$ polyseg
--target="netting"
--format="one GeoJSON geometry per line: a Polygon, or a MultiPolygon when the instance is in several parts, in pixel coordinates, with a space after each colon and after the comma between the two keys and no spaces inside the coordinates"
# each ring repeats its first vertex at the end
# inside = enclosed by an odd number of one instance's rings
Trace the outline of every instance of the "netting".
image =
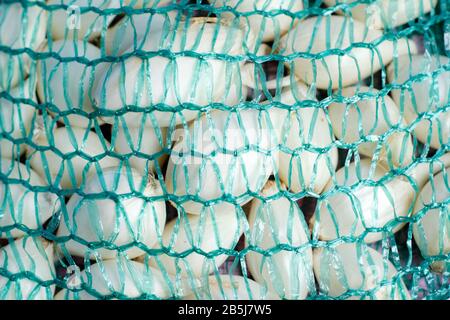
{"type": "Polygon", "coordinates": [[[450,17],[448,0],[260,0],[198,1],[143,0],[40,0],[32,1],[0,1],[0,247],[0,299],[449,299],[450,181],[448,177],[450,122],[450,17]]]}

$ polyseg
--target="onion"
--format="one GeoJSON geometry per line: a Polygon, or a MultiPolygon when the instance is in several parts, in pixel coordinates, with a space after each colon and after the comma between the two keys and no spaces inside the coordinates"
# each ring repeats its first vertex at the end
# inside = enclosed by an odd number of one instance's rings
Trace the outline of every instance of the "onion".
{"type": "MultiPolygon", "coordinates": [[[[414,213],[422,216],[413,226],[413,236],[423,256],[427,258],[440,255],[443,256],[448,255],[450,251],[450,216],[449,212],[450,206],[448,202],[450,198],[450,180],[448,176],[448,170],[442,171],[434,176],[424,187],[421,191],[418,199],[415,204],[414,213]],[[441,205],[441,208],[424,208],[431,205],[441,205]]],[[[449,268],[449,260],[445,258],[439,259],[430,265],[436,271],[443,272],[449,268]]]]}
{"type": "Polygon", "coordinates": [[[51,243],[42,238],[26,236],[11,243],[0,250],[0,269],[2,273],[0,276],[0,286],[2,289],[0,292],[0,300],[51,300],[54,294],[55,286],[52,282],[56,277],[53,254],[53,247],[51,243]]]}
{"type": "Polygon", "coordinates": [[[241,276],[233,275],[213,275],[203,280],[203,279],[196,280],[201,284],[199,288],[196,288],[192,294],[188,295],[183,299],[188,300],[273,300],[278,299],[276,295],[252,280],[241,276]]]}
{"type": "Polygon", "coordinates": [[[251,235],[247,242],[247,246],[254,246],[266,252],[271,250],[279,245],[288,245],[295,248],[306,245],[300,252],[282,250],[266,257],[255,251],[250,251],[246,256],[247,266],[255,281],[262,285],[266,285],[271,292],[275,292],[283,299],[304,299],[310,290],[314,291],[314,276],[312,270],[312,250],[308,244],[310,240],[310,233],[301,211],[297,204],[283,195],[273,200],[267,199],[277,195],[279,191],[274,181],[269,181],[261,192],[261,196],[268,202],[263,202],[257,198],[252,201],[248,218],[250,227],[251,235]]]}
{"type": "Polygon", "coordinates": [[[343,243],[333,247],[318,248],[314,250],[314,272],[321,291],[331,297],[341,297],[345,294],[347,299],[404,300],[409,300],[410,296],[406,286],[393,265],[379,253],[373,249],[361,243],[343,243]],[[364,291],[363,293],[357,291],[364,291]]]}
{"type": "MultiPolygon", "coordinates": [[[[37,70],[37,92],[40,100],[46,103],[51,103],[62,112],[73,109],[80,110],[90,113],[94,111],[90,99],[90,89],[94,80],[94,74],[97,70],[93,67],[77,61],[61,62],[60,59],[65,59],[70,58],[91,61],[101,58],[100,49],[87,42],[79,41],[70,41],[60,40],[52,43],[52,47],[45,46],[42,51],[57,54],[60,58],[50,58],[38,61],[37,70]]],[[[94,125],[96,118],[89,122],[89,118],[83,115],[71,114],[66,117],[61,117],[58,113],[59,121],[64,121],[67,125],[86,128],[94,125]]]]}
{"type": "Polygon", "coordinates": [[[276,90],[277,94],[262,103],[271,106],[268,110],[270,116],[272,127],[272,135],[275,135],[277,143],[281,145],[283,143],[284,133],[284,123],[287,117],[287,109],[283,108],[283,106],[278,106],[278,104],[288,104],[288,106],[297,102],[297,100],[300,102],[304,100],[311,100],[316,101],[315,96],[310,92],[310,88],[303,83],[294,78],[293,80],[290,75],[280,79],[282,80],[275,79],[267,81],[256,89],[254,84],[258,83],[254,79],[251,88],[255,90],[261,90],[264,85],[269,90],[276,90]],[[279,89],[281,92],[277,93],[279,89]]]}
{"type": "MultiPolygon", "coordinates": [[[[94,86],[95,97],[98,108],[111,112],[123,111],[125,106],[136,108],[121,115],[111,115],[105,114],[102,118],[105,122],[113,124],[120,118],[126,121],[128,126],[136,126],[137,120],[144,111],[152,110],[149,116],[154,117],[160,127],[168,127],[173,121],[177,124],[189,121],[199,115],[200,109],[211,103],[222,103],[233,106],[240,102],[245,100],[246,96],[240,77],[240,67],[244,62],[229,62],[221,58],[200,59],[195,57],[180,55],[175,58],[167,58],[163,56],[152,56],[148,58],[132,57],[123,62],[113,63],[99,76],[94,86]],[[160,105],[159,110],[155,109],[159,103],[165,105],[160,105]],[[190,107],[184,104],[196,104],[190,107]]],[[[161,48],[176,52],[190,51],[200,54],[220,54],[235,55],[242,54],[245,43],[243,38],[245,33],[240,27],[225,21],[218,21],[212,18],[191,19],[187,27],[185,23],[174,32],[174,37],[169,37],[161,48]]],[[[155,44],[149,40],[149,51],[155,51],[155,44]]],[[[142,50],[146,51],[148,47],[144,45],[142,50]]]]}
{"type": "Polygon", "coordinates": [[[165,44],[166,40],[173,33],[169,30],[173,30],[177,13],[171,11],[166,13],[142,14],[136,14],[125,17],[112,27],[107,30],[105,34],[105,48],[107,55],[118,56],[145,48],[149,52],[153,46],[153,51],[157,51],[159,47],[165,44]]]}
{"type": "Polygon", "coordinates": [[[49,15],[51,30],[51,35],[54,40],[68,39],[91,40],[99,35],[103,29],[104,29],[115,16],[109,15],[102,15],[96,12],[93,8],[100,10],[105,10],[114,7],[116,0],[77,0],[76,2],[71,0],[48,0],[46,5],[50,6],[67,5],[67,10],[62,7],[52,11],[49,15]],[[82,13],[83,9],[87,10],[82,13]]]}
{"type": "Polygon", "coordinates": [[[355,44],[373,44],[384,36],[380,30],[367,30],[363,23],[347,17],[333,16],[314,17],[303,20],[281,40],[280,54],[287,55],[303,53],[318,55],[323,55],[325,51],[333,49],[350,50],[342,55],[333,52],[316,59],[303,57],[293,57],[289,63],[296,75],[303,81],[312,86],[322,89],[337,89],[361,82],[365,78],[378,71],[384,66],[391,62],[394,56],[411,52],[416,52],[416,46],[405,39],[401,39],[395,42],[385,39],[372,48],[366,48],[355,44]]]}
{"type": "Polygon", "coordinates": [[[176,295],[177,287],[170,281],[171,279],[156,270],[141,263],[122,258],[114,260],[101,261],[88,267],[80,273],[73,275],[68,279],[69,289],[64,289],[56,294],[55,300],[87,300],[108,299],[132,299],[140,298],[144,296],[150,296],[157,299],[164,299],[176,295]]]}
{"type": "Polygon", "coordinates": [[[335,176],[336,181],[331,182],[327,185],[326,190],[333,193],[317,203],[318,209],[314,216],[315,223],[314,228],[314,235],[317,234],[321,240],[331,240],[345,236],[360,237],[365,233],[364,240],[367,244],[383,239],[383,232],[371,228],[384,228],[385,232],[395,233],[403,227],[405,223],[404,218],[410,216],[413,210],[415,200],[420,189],[429,178],[430,172],[439,172],[442,168],[441,163],[450,163],[450,153],[437,160],[432,160],[430,164],[425,162],[419,163],[412,167],[403,175],[386,177],[389,172],[378,166],[373,170],[370,159],[364,159],[357,163],[353,162],[349,165],[338,170],[335,176]],[[350,188],[352,189],[331,190],[335,186],[350,188]]]}
{"type": "Polygon", "coordinates": [[[99,176],[90,176],[82,190],[82,194],[87,195],[73,194],[66,206],[68,212],[64,214],[57,233],[57,237],[74,236],[78,237],[64,242],[59,242],[59,249],[64,253],[68,252],[73,255],[93,258],[97,255],[105,259],[113,258],[123,251],[130,260],[144,253],[142,249],[135,244],[139,243],[150,248],[160,239],[165,225],[166,213],[164,201],[154,199],[163,195],[159,182],[151,177],[142,176],[132,169],[128,168],[113,168],[103,169],[103,174],[99,176]],[[98,249],[91,249],[85,242],[100,244],[98,249]]]}
{"type": "MultiPolygon", "coordinates": [[[[13,50],[19,50],[26,49],[36,50],[45,39],[47,22],[47,12],[41,8],[38,4],[31,6],[25,6],[19,3],[0,3],[0,45],[13,50]]],[[[9,90],[13,88],[29,74],[32,62],[28,53],[10,53],[3,50],[0,53],[0,90],[9,90]]],[[[38,0],[35,2],[45,2],[42,0],[38,0]]]]}
{"type": "Polygon", "coordinates": [[[167,132],[167,128],[157,128],[143,125],[139,127],[130,127],[130,128],[119,126],[117,129],[117,135],[112,143],[117,153],[123,156],[129,156],[128,160],[130,165],[142,173],[156,171],[155,161],[158,161],[159,168],[161,170],[167,158],[167,154],[158,155],[166,146],[167,132]]]}
{"type": "Polygon", "coordinates": [[[27,234],[16,226],[25,227],[34,230],[42,227],[46,220],[58,209],[59,203],[56,195],[48,191],[43,191],[38,189],[45,187],[46,183],[35,171],[23,164],[15,160],[1,158],[0,161],[2,178],[0,182],[0,227],[5,228],[15,226],[10,230],[6,230],[1,233],[0,238],[19,237],[27,234]]]}
{"type": "Polygon", "coordinates": [[[450,135],[450,112],[442,108],[449,103],[450,89],[450,72],[443,68],[450,63],[450,59],[444,56],[404,55],[394,60],[388,68],[387,76],[390,83],[402,85],[407,85],[407,89],[392,89],[392,96],[402,112],[404,112],[405,118],[409,124],[414,123],[415,134],[421,142],[437,149],[449,143],[450,135]],[[432,112],[434,116],[430,119],[425,119],[418,121],[418,117],[424,112],[432,112]],[[411,78],[425,72],[425,77],[416,80],[411,78]],[[442,69],[439,73],[433,74],[438,69],[442,69]]]}
{"type": "Polygon", "coordinates": [[[32,103],[36,103],[35,88],[35,78],[30,77],[24,82],[8,92],[11,98],[0,98],[0,134],[5,134],[5,137],[0,139],[0,156],[3,158],[17,158],[25,151],[24,142],[19,141],[22,139],[27,139],[29,136],[32,123],[36,118],[37,113],[35,107],[32,103]],[[28,99],[32,102],[20,102],[19,99],[28,99]]]}
{"type": "MultiPolygon", "coordinates": [[[[425,1],[419,0],[397,0],[393,1],[389,0],[377,0],[369,4],[361,3],[352,7],[350,11],[353,18],[366,24],[369,28],[382,29],[387,29],[402,25],[419,17],[431,11],[436,6],[437,0],[429,0],[425,1]]],[[[330,7],[338,4],[345,3],[351,4],[355,2],[355,0],[324,0],[325,4],[330,7]]]]}
{"type": "Polygon", "coordinates": [[[176,204],[182,206],[187,213],[199,214],[207,202],[212,203],[219,200],[215,209],[217,213],[226,210],[227,202],[222,201],[225,197],[230,203],[243,205],[252,199],[250,192],[257,193],[262,189],[276,165],[277,153],[272,146],[271,132],[268,128],[270,118],[267,112],[254,109],[246,109],[233,112],[215,110],[194,121],[181,135],[179,141],[175,143],[172,149],[168,164],[165,180],[168,192],[177,196],[176,204]]]}
{"type": "Polygon", "coordinates": [[[240,17],[241,20],[248,24],[253,33],[264,42],[269,42],[278,39],[297,23],[294,15],[293,17],[279,10],[284,10],[293,14],[297,13],[303,9],[303,2],[296,0],[212,0],[208,0],[214,7],[223,9],[226,6],[230,6],[233,10],[221,12],[221,15],[228,18],[240,17]],[[265,16],[254,11],[261,11],[266,12],[269,16],[265,16]]]}
{"type": "Polygon", "coordinates": [[[35,137],[35,143],[42,149],[38,150],[30,147],[27,151],[29,161],[33,169],[46,179],[47,183],[58,186],[59,185],[65,189],[74,189],[83,185],[88,175],[96,173],[101,175],[104,168],[116,166],[119,164],[119,160],[106,154],[110,149],[109,143],[104,138],[99,136],[94,132],[87,129],[72,127],[62,127],[51,130],[43,128],[39,128],[35,137]]]}
{"type": "Polygon", "coordinates": [[[150,260],[150,264],[155,268],[159,267],[170,274],[185,277],[207,275],[216,270],[228,258],[228,254],[215,254],[220,250],[233,250],[237,244],[244,230],[244,222],[245,218],[242,211],[237,210],[233,205],[228,205],[226,212],[215,213],[214,207],[206,208],[201,215],[184,214],[180,214],[179,218],[175,219],[168,223],[164,230],[163,237],[163,246],[171,250],[171,254],[161,254],[150,260]],[[184,257],[178,256],[190,250],[201,250],[205,254],[192,252],[184,257]],[[213,254],[215,258],[207,258],[207,254],[213,254]],[[175,253],[177,257],[172,256],[175,253]]]}
{"type": "Polygon", "coordinates": [[[411,136],[408,132],[400,131],[394,131],[389,134],[384,142],[378,141],[372,141],[375,137],[379,138],[395,126],[405,127],[405,122],[400,114],[397,106],[389,96],[381,96],[379,91],[373,88],[362,86],[354,86],[343,89],[338,94],[343,97],[350,98],[366,93],[372,96],[363,97],[358,101],[354,103],[331,103],[328,108],[330,118],[333,128],[334,133],[339,140],[348,144],[353,144],[358,143],[357,149],[361,154],[369,157],[373,156],[379,144],[382,145],[379,157],[379,161],[392,168],[408,165],[412,162],[414,149],[411,136]],[[357,143],[362,139],[367,138],[369,142],[357,143]]]}
{"type": "MultiPolygon", "coordinates": [[[[320,108],[312,106],[305,106],[292,111],[285,109],[273,109],[272,116],[272,123],[277,123],[281,131],[279,135],[281,139],[281,149],[279,155],[279,166],[278,171],[281,181],[286,185],[288,189],[296,192],[306,191],[320,193],[333,174],[337,164],[338,158],[337,149],[331,146],[333,140],[333,136],[331,127],[328,123],[325,112],[320,108]],[[311,149],[304,149],[306,144],[310,144],[310,148],[325,148],[329,147],[329,149],[322,152],[311,149]]],[[[304,99],[309,100],[315,100],[315,98],[309,98],[306,87],[300,83],[296,83],[298,89],[288,88],[284,90],[280,96],[279,101],[284,104],[289,105],[293,105],[304,99]]]]}

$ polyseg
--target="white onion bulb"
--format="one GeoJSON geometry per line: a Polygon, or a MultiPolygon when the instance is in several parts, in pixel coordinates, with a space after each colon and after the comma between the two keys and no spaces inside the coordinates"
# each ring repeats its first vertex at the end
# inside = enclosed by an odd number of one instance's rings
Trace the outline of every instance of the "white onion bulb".
{"type": "MultiPolygon", "coordinates": [[[[395,102],[388,96],[380,96],[378,90],[363,86],[355,86],[342,89],[338,94],[344,97],[350,98],[360,94],[367,93],[376,97],[364,97],[355,103],[331,103],[328,108],[330,118],[336,137],[341,141],[349,144],[353,144],[366,137],[370,142],[362,142],[357,145],[358,152],[365,156],[372,157],[378,146],[378,141],[372,141],[372,137],[383,135],[393,127],[397,125],[401,127],[405,127],[405,122],[395,102]]],[[[398,167],[411,164],[414,150],[411,135],[403,131],[395,131],[390,134],[383,143],[381,149],[378,160],[390,167],[398,167]]]]}
{"type": "MultiPolygon", "coordinates": [[[[52,215],[58,209],[59,205],[56,195],[48,191],[38,191],[37,188],[46,186],[45,181],[39,176],[37,172],[16,160],[0,158],[1,173],[5,180],[0,181],[0,227],[5,228],[16,224],[34,230],[41,227],[52,215]]],[[[0,238],[7,238],[10,236],[15,238],[23,236],[26,233],[17,227],[13,229],[1,233],[0,238]]]]}
{"type": "MultiPolygon", "coordinates": [[[[199,214],[205,201],[215,201],[222,198],[226,195],[232,196],[234,201],[241,205],[251,200],[250,192],[260,192],[273,170],[278,156],[271,138],[271,133],[268,129],[269,117],[267,112],[250,109],[235,112],[215,110],[195,121],[181,134],[180,139],[173,147],[170,156],[165,179],[168,191],[179,197],[190,196],[197,197],[199,201],[181,199],[175,202],[184,208],[188,213],[199,214]],[[257,145],[259,150],[255,149],[257,145]]],[[[226,202],[220,201],[215,208],[216,212],[226,210],[226,202]]]]}
{"type": "Polygon", "coordinates": [[[2,98],[0,100],[0,133],[6,134],[10,137],[2,137],[0,140],[0,157],[5,158],[18,158],[25,149],[24,147],[25,143],[18,140],[29,138],[32,122],[36,119],[37,109],[31,103],[13,102],[13,99],[29,99],[36,104],[35,85],[35,79],[31,77],[26,80],[26,81],[14,88],[9,93],[12,99],[2,98]],[[14,142],[9,139],[15,139],[18,142],[14,142]]]}
{"type": "Polygon", "coordinates": [[[310,100],[316,101],[316,98],[307,85],[299,81],[293,82],[291,76],[287,76],[282,79],[278,83],[277,79],[266,81],[265,86],[266,84],[267,89],[281,90],[281,92],[263,103],[272,105],[268,111],[271,119],[272,128],[276,137],[277,144],[283,143],[284,133],[284,123],[287,117],[287,112],[281,107],[276,106],[275,103],[281,103],[290,105],[296,103],[297,101],[310,100]]]}
{"type": "Polygon", "coordinates": [[[48,0],[46,4],[50,6],[65,5],[69,7],[67,9],[61,8],[53,10],[49,17],[51,29],[51,33],[53,40],[69,39],[90,40],[98,36],[114,17],[112,14],[102,15],[93,10],[92,8],[103,10],[115,7],[115,4],[119,4],[114,0],[79,0],[75,1],[69,0],[48,0]],[[86,9],[88,11],[82,12],[82,8],[86,9]]]}
{"type": "Polygon", "coordinates": [[[129,164],[143,174],[147,170],[149,172],[156,171],[155,161],[157,160],[161,171],[165,161],[167,158],[167,154],[163,154],[151,161],[150,156],[156,157],[157,154],[161,152],[166,145],[167,132],[167,128],[160,128],[147,126],[133,127],[127,128],[119,126],[117,130],[117,136],[113,142],[115,151],[116,152],[123,156],[130,155],[129,160],[129,164]],[[136,151],[142,154],[133,155],[136,151]]]}
{"type": "MultiPolygon", "coordinates": [[[[162,127],[168,127],[173,121],[178,124],[192,120],[201,113],[194,107],[187,107],[181,104],[194,104],[199,108],[214,102],[233,106],[246,99],[246,92],[241,80],[241,66],[244,62],[231,62],[218,58],[199,59],[195,57],[184,55],[172,59],[161,56],[154,56],[143,59],[139,57],[131,57],[123,62],[113,63],[103,68],[103,72],[96,81],[94,92],[97,107],[108,112],[122,110],[126,106],[140,108],[135,111],[129,111],[121,115],[103,115],[102,118],[105,122],[113,124],[120,118],[126,121],[128,126],[135,126],[143,111],[158,105],[165,110],[154,109],[149,115],[157,120],[158,125],[162,127]]],[[[174,37],[168,37],[160,49],[168,49],[172,52],[192,51],[199,54],[209,54],[214,53],[232,55],[243,54],[244,38],[245,32],[238,26],[211,18],[191,19],[187,27],[183,23],[174,33],[174,37]]],[[[155,43],[148,40],[141,50],[155,51],[155,43]]]]}
{"type": "Polygon", "coordinates": [[[280,54],[287,55],[300,53],[319,54],[331,49],[340,49],[344,50],[351,48],[348,53],[341,56],[335,53],[330,53],[319,59],[315,60],[304,57],[292,58],[289,64],[297,76],[303,81],[320,89],[335,89],[345,87],[360,82],[381,69],[382,65],[386,65],[391,62],[395,54],[409,53],[408,48],[415,54],[416,46],[403,38],[395,42],[386,39],[382,41],[374,48],[356,47],[354,43],[373,43],[384,36],[380,30],[368,30],[362,22],[343,16],[328,15],[320,18],[316,17],[309,18],[298,23],[296,27],[283,37],[281,43],[280,54]]]}
{"type": "Polygon", "coordinates": [[[113,56],[118,56],[138,50],[146,49],[146,51],[150,51],[152,47],[155,52],[158,48],[166,42],[166,37],[171,35],[173,30],[177,11],[170,11],[166,13],[141,14],[126,16],[116,24],[107,30],[104,38],[106,54],[113,56]]]}
{"type": "MultiPolygon", "coordinates": [[[[450,204],[447,202],[450,197],[450,188],[449,169],[442,171],[433,177],[424,187],[421,191],[413,212],[417,214],[422,210],[424,210],[423,216],[413,226],[413,236],[423,256],[426,257],[442,255],[444,256],[449,254],[450,250],[450,204]],[[442,208],[428,209],[423,209],[430,204],[441,204],[442,208]]],[[[448,270],[449,261],[445,259],[432,262],[431,267],[435,270],[441,272],[448,270]]]]}
{"type": "MultiPolygon", "coordinates": [[[[331,177],[336,167],[338,159],[337,149],[332,147],[322,153],[315,150],[300,149],[309,143],[312,148],[325,148],[331,146],[333,139],[332,129],[327,120],[325,112],[319,108],[311,106],[306,106],[290,112],[285,109],[273,109],[272,114],[272,123],[276,123],[277,127],[281,129],[280,136],[282,149],[279,153],[279,166],[278,171],[281,181],[286,185],[288,189],[294,192],[309,191],[320,193],[331,177]]],[[[288,88],[283,91],[279,99],[283,104],[292,105],[306,98],[307,89],[301,90],[302,83],[296,85],[301,87],[298,92],[288,88]]]]}
{"type": "MultiPolygon", "coordinates": [[[[270,250],[278,245],[287,244],[295,248],[306,245],[301,252],[282,250],[270,256],[265,256],[255,251],[250,251],[246,256],[247,266],[255,281],[262,285],[266,285],[270,291],[278,294],[280,298],[289,299],[305,299],[310,290],[314,288],[314,276],[312,270],[312,251],[308,243],[310,239],[310,233],[301,211],[297,204],[284,196],[268,202],[264,203],[257,197],[252,201],[248,218],[251,232],[250,239],[247,239],[247,246],[252,245],[266,251],[270,250]]],[[[261,196],[266,199],[280,193],[274,181],[269,181],[261,192],[261,196]]]]}
{"type": "Polygon", "coordinates": [[[37,171],[48,183],[56,185],[60,184],[63,189],[74,189],[83,185],[89,174],[102,175],[102,169],[119,165],[119,159],[106,155],[106,151],[110,150],[110,145],[104,138],[99,136],[94,132],[87,129],[74,127],[60,127],[50,131],[47,136],[47,129],[41,128],[35,138],[35,143],[40,147],[51,147],[51,149],[46,149],[38,150],[30,147],[28,150],[28,158],[33,169],[37,171]]]}
{"type": "Polygon", "coordinates": [[[121,169],[113,167],[103,170],[102,176],[90,176],[82,190],[86,197],[77,194],[73,194],[66,206],[68,213],[63,215],[57,234],[60,237],[74,235],[82,240],[73,239],[59,243],[59,248],[64,254],[67,250],[70,254],[82,257],[91,257],[100,256],[104,259],[110,259],[116,257],[121,252],[125,252],[129,259],[142,255],[144,251],[132,243],[138,242],[150,248],[160,239],[164,228],[166,216],[165,204],[163,200],[156,200],[148,198],[162,196],[161,186],[157,180],[140,175],[134,169],[126,168],[121,169]],[[103,245],[98,249],[91,249],[81,241],[92,243],[104,241],[109,242],[109,245],[103,245]],[[119,247],[113,249],[111,245],[119,247]],[[113,198],[110,193],[116,194],[113,198]],[[128,249],[124,247],[131,245],[128,249]]]}
{"type": "MultiPolygon", "coordinates": [[[[278,11],[285,10],[294,14],[302,10],[303,8],[303,1],[295,0],[224,0],[208,0],[215,8],[222,8],[226,6],[229,6],[239,13],[250,14],[246,16],[241,16],[241,20],[248,25],[257,38],[261,37],[261,41],[268,42],[278,39],[283,35],[298,22],[298,19],[282,12],[278,11]],[[265,16],[254,11],[263,11],[274,16],[265,16]],[[277,15],[273,13],[279,12],[277,15]]],[[[221,15],[228,18],[234,18],[237,16],[231,11],[225,11],[221,13],[221,15]]]]}
{"type": "Polygon", "coordinates": [[[400,85],[407,84],[409,89],[393,89],[391,93],[394,100],[404,114],[407,122],[410,124],[415,123],[414,131],[417,137],[422,143],[427,144],[436,149],[449,143],[450,135],[450,110],[443,111],[443,107],[449,103],[450,89],[450,71],[444,69],[445,65],[449,65],[450,59],[444,56],[404,55],[396,59],[389,65],[387,75],[390,83],[400,85]],[[430,112],[437,113],[431,120],[426,119],[416,122],[419,113],[430,112]],[[410,80],[413,76],[423,73],[427,76],[419,80],[410,80]],[[437,69],[441,69],[441,72],[432,75],[437,69]]]}
{"type": "MultiPolygon", "coordinates": [[[[228,205],[226,212],[215,213],[214,207],[206,208],[201,215],[181,214],[178,218],[173,220],[166,225],[163,235],[163,244],[174,253],[179,255],[188,250],[200,249],[206,254],[210,254],[221,249],[229,250],[233,250],[237,244],[244,230],[244,222],[245,218],[241,212],[232,205],[228,205]]],[[[192,252],[184,258],[177,258],[167,254],[158,255],[156,259],[151,259],[150,262],[153,267],[159,268],[160,266],[170,274],[185,277],[207,275],[216,270],[229,256],[226,254],[214,254],[214,258],[209,258],[202,254],[194,252],[192,252]]]]}
{"type": "Polygon", "coordinates": [[[141,263],[125,259],[113,259],[99,262],[90,266],[78,274],[73,274],[67,281],[69,289],[64,289],[56,294],[55,300],[80,300],[115,299],[134,299],[139,298],[144,295],[149,295],[153,298],[162,299],[168,298],[177,295],[177,288],[170,278],[166,277],[158,271],[141,263]]]}
{"type": "MultiPolygon", "coordinates": [[[[47,12],[37,4],[32,6],[25,6],[21,3],[0,3],[0,45],[5,46],[11,49],[22,49],[27,48],[35,51],[45,39],[47,23],[47,12]]],[[[0,90],[9,90],[14,87],[29,74],[32,62],[28,53],[9,53],[2,50],[0,53],[0,90]]],[[[38,0],[35,2],[45,2],[42,0],[38,0]]]]}
{"type": "Polygon", "coordinates": [[[396,268],[379,253],[373,249],[361,243],[344,243],[334,247],[318,248],[314,250],[314,272],[321,291],[331,297],[339,297],[345,294],[349,294],[348,299],[402,300],[410,300],[410,295],[402,279],[396,275],[398,275],[396,268]],[[356,292],[351,293],[350,290],[363,290],[366,295],[364,296],[356,292]]]}
{"type": "MultiPolygon", "coordinates": [[[[92,107],[90,96],[90,89],[94,80],[94,73],[96,70],[91,66],[76,61],[62,62],[55,58],[50,58],[38,61],[37,70],[38,74],[37,87],[37,92],[41,101],[51,103],[62,112],[74,109],[78,109],[90,113],[94,111],[92,107]]],[[[43,52],[52,52],[63,58],[76,58],[91,61],[101,58],[100,49],[87,42],[79,41],[72,42],[72,41],[59,40],[52,43],[51,51],[48,45],[42,49],[43,52]]],[[[71,114],[67,116],[68,121],[67,125],[85,128],[89,126],[89,118],[83,115],[71,114]]],[[[90,126],[94,125],[96,119],[92,119],[90,126]]],[[[63,122],[65,118],[61,117],[59,121],[63,122]]]]}
{"type": "Polygon", "coordinates": [[[338,170],[335,176],[336,181],[330,181],[326,188],[328,192],[333,186],[348,187],[351,191],[343,190],[335,191],[323,200],[318,203],[318,211],[314,216],[315,224],[314,229],[321,240],[330,240],[346,236],[358,237],[367,231],[364,237],[365,243],[371,243],[383,239],[383,232],[366,229],[371,228],[384,228],[391,233],[395,233],[403,227],[405,223],[400,218],[409,217],[413,210],[414,202],[420,189],[429,178],[430,171],[438,172],[443,169],[441,164],[450,163],[450,154],[430,163],[419,163],[408,170],[405,175],[385,177],[390,173],[378,165],[371,174],[371,159],[362,159],[357,165],[355,161],[349,165],[338,170]],[[376,185],[369,183],[360,184],[362,181],[373,181],[380,184],[376,185]]]}
{"type": "Polygon", "coordinates": [[[11,273],[11,277],[18,275],[18,279],[11,279],[2,275],[0,277],[0,300],[52,300],[56,286],[50,282],[56,278],[55,267],[54,269],[53,244],[42,238],[32,237],[28,236],[17,240],[4,247],[0,251],[0,267],[6,272],[11,273]],[[37,279],[30,278],[30,273],[37,279]],[[43,284],[48,281],[50,283],[43,284]]]}

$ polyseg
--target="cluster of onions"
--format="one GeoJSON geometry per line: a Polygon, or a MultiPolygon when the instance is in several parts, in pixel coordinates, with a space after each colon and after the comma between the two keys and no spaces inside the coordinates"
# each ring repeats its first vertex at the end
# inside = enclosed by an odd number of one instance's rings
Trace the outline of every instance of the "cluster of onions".
{"type": "MultiPolygon", "coordinates": [[[[71,1],[38,0],[64,9],[48,11],[38,4],[25,9],[17,4],[0,4],[0,45],[39,52],[45,59],[0,53],[0,89],[9,93],[0,100],[1,159],[0,200],[0,238],[14,239],[0,250],[1,268],[9,273],[0,277],[1,299],[181,298],[186,299],[303,299],[318,293],[338,298],[411,299],[396,264],[370,246],[411,223],[414,239],[434,271],[448,270],[448,263],[440,259],[450,251],[448,214],[450,153],[445,153],[450,130],[448,58],[421,54],[411,39],[384,37],[385,32],[434,9],[436,0],[419,7],[416,0],[396,1],[397,9],[414,7],[393,16],[386,13],[393,8],[383,0],[351,6],[352,18],[341,13],[304,18],[303,1],[260,0],[209,0],[214,17],[186,17],[181,11],[167,10],[170,0],[82,0],[74,8],[71,1]],[[66,286],[56,293],[55,264],[71,266],[83,259],[84,269],[66,278],[66,286]],[[92,6],[100,10],[158,8],[155,12],[118,16],[77,9],[92,6]],[[270,61],[271,52],[286,58],[278,61],[277,79],[269,80],[259,61],[270,61]],[[311,220],[307,221],[301,203],[306,196],[318,198],[311,220]],[[417,161],[417,143],[437,150],[438,156],[417,161]],[[366,81],[379,71],[391,87],[377,89],[366,81]],[[242,275],[223,274],[222,266],[232,260],[233,266],[243,263],[242,275]],[[3,36],[6,23],[16,26],[13,33],[3,36]],[[22,272],[34,272],[34,279],[13,276],[22,272]],[[339,154],[348,149],[344,166],[339,165],[339,154]],[[14,14],[27,16],[22,21],[9,18],[14,14]],[[54,244],[43,238],[51,234],[54,244]]],[[[340,2],[325,0],[330,7],[340,2]]]]}

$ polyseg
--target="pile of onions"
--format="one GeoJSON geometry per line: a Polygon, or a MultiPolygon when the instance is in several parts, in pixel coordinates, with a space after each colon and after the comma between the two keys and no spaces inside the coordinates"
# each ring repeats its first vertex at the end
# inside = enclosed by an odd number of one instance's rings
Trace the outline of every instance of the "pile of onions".
{"type": "Polygon", "coordinates": [[[84,0],[80,1],[40,0],[30,5],[0,3],[0,46],[11,50],[0,50],[0,240],[0,299],[178,298],[183,299],[306,299],[320,294],[335,298],[411,299],[411,295],[402,278],[406,270],[400,258],[393,260],[388,251],[397,252],[397,233],[408,224],[408,250],[412,239],[426,261],[422,265],[437,274],[448,270],[449,236],[450,154],[447,149],[450,135],[448,57],[422,52],[407,32],[391,32],[428,12],[433,15],[437,1],[402,0],[352,4],[354,0],[325,0],[327,14],[312,16],[300,0],[209,0],[200,5],[212,13],[201,17],[171,0],[84,0]],[[66,267],[65,281],[59,281],[61,268],[66,267]],[[383,253],[374,249],[381,244],[383,253]],[[268,68],[274,68],[275,80],[268,68]]]}

